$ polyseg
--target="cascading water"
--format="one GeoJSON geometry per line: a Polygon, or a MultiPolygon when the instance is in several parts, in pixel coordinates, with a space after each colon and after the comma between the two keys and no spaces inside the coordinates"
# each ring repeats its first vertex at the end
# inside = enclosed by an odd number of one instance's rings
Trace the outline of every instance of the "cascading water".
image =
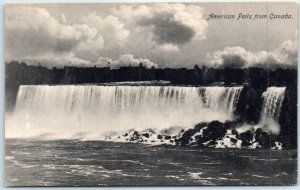
{"type": "Polygon", "coordinates": [[[41,85],[25,85],[20,87],[18,92],[15,112],[7,119],[6,130],[6,138],[52,138],[61,139],[71,138],[100,139],[104,137],[106,133],[125,131],[131,129],[166,129],[171,127],[190,128],[197,123],[204,121],[218,120],[223,121],[233,119],[233,113],[236,102],[237,103],[242,87],[190,87],[168,86],[108,86],[86,85],[61,85],[57,86],[41,85]]]}
{"type": "Polygon", "coordinates": [[[278,122],[280,115],[282,104],[283,104],[286,87],[268,87],[266,91],[262,94],[263,100],[262,110],[261,115],[260,122],[254,127],[259,128],[261,128],[266,131],[273,134],[279,134],[281,129],[280,128],[280,124],[279,126],[278,122]]]}
{"type": "Polygon", "coordinates": [[[237,103],[242,89],[242,87],[232,87],[228,88],[224,87],[206,87],[205,90],[206,105],[211,108],[214,109],[218,109],[220,108],[224,110],[227,110],[230,116],[233,116],[234,107],[237,103]]]}
{"type": "Polygon", "coordinates": [[[277,121],[279,118],[282,105],[286,88],[284,87],[269,87],[262,95],[263,99],[264,99],[263,103],[263,107],[262,114],[263,119],[267,118],[271,118],[277,121]]]}

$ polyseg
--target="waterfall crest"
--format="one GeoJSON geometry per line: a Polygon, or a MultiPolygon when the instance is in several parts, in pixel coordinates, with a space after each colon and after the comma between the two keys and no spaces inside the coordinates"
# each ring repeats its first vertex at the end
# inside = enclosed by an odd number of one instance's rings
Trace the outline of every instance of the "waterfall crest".
{"type": "Polygon", "coordinates": [[[39,112],[53,109],[59,112],[61,111],[66,112],[95,111],[100,112],[104,110],[117,110],[121,111],[133,107],[143,108],[151,106],[155,107],[175,105],[183,105],[188,104],[192,107],[205,107],[216,110],[221,109],[228,111],[229,115],[233,115],[234,107],[238,100],[242,87],[187,87],[165,86],[78,86],[74,85],[58,86],[34,85],[21,85],[17,98],[16,110],[35,110],[39,112]]]}
{"type": "Polygon", "coordinates": [[[88,85],[61,85],[57,86],[41,85],[22,85],[19,89],[15,111],[7,123],[6,137],[18,138],[19,136],[24,137],[49,136],[51,133],[54,138],[80,138],[97,139],[102,138],[105,133],[113,131],[125,131],[129,129],[140,129],[155,128],[162,129],[176,126],[182,128],[189,128],[202,121],[206,121],[217,120],[222,121],[233,119],[235,106],[238,101],[240,93],[243,87],[190,87],[168,86],[110,86],[88,85]],[[16,129],[15,126],[24,126],[24,130],[16,129]]]}
{"type": "Polygon", "coordinates": [[[264,98],[263,103],[262,115],[263,119],[270,118],[275,120],[278,121],[280,114],[281,109],[284,98],[286,87],[270,87],[262,94],[263,100],[264,98]]]}

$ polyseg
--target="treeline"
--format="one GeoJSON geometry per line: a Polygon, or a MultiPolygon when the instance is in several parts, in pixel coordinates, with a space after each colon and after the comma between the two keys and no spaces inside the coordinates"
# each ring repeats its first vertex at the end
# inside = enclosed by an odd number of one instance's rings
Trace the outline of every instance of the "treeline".
{"type": "Polygon", "coordinates": [[[246,83],[257,88],[269,86],[285,86],[297,83],[297,71],[292,69],[283,69],[279,68],[273,71],[260,68],[252,68],[238,69],[228,68],[220,69],[203,67],[199,68],[196,64],[193,69],[179,68],[152,68],[148,69],[141,64],[139,67],[122,67],[118,69],[111,69],[108,67],[103,68],[93,67],[74,67],[66,66],[62,68],[47,68],[40,65],[38,66],[30,66],[23,62],[12,61],[12,62],[6,64],[6,83],[33,84],[72,84],[95,83],[120,82],[125,81],[142,81],[161,80],[170,81],[171,84],[178,85],[211,85],[216,82],[221,82],[225,85],[229,85],[233,84],[242,85],[246,83]]]}

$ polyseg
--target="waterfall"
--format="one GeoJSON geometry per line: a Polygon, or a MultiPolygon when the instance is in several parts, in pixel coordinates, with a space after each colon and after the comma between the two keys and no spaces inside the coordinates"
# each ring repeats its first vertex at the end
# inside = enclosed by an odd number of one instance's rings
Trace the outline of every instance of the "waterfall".
{"type": "Polygon", "coordinates": [[[156,128],[163,129],[176,126],[183,128],[190,128],[197,123],[204,121],[218,120],[223,121],[233,119],[235,106],[238,100],[242,87],[191,87],[169,86],[121,86],[79,85],[59,85],[55,86],[43,85],[21,85],[17,97],[15,113],[10,118],[7,122],[6,137],[10,137],[14,138],[21,137],[51,136],[54,138],[79,138],[98,139],[102,137],[104,133],[115,131],[125,131],[129,129],[139,129],[156,128]]]}
{"type": "Polygon", "coordinates": [[[269,133],[278,135],[280,132],[281,128],[278,122],[280,115],[282,104],[283,104],[286,87],[268,87],[266,91],[262,93],[263,102],[260,121],[259,122],[255,127],[257,128],[261,128],[269,133]]]}
{"type": "Polygon", "coordinates": [[[270,118],[275,120],[278,121],[280,114],[281,109],[284,98],[286,87],[270,87],[262,94],[263,100],[263,104],[262,115],[263,119],[270,118]]]}
{"type": "Polygon", "coordinates": [[[220,109],[227,110],[229,114],[229,115],[233,116],[233,112],[236,104],[238,101],[242,88],[243,87],[206,87],[205,90],[206,105],[211,108],[214,109],[220,109]]]}

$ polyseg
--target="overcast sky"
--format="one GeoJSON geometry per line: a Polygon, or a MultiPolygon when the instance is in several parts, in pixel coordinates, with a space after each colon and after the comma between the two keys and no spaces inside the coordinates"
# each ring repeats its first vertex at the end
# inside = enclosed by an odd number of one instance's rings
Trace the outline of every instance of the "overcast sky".
{"type": "Polygon", "coordinates": [[[6,61],[15,60],[24,61],[30,64],[41,63],[48,66],[62,66],[68,64],[90,66],[107,66],[108,61],[113,68],[122,65],[136,65],[141,62],[148,67],[192,67],[196,64],[217,67],[229,66],[233,67],[266,66],[296,67],[297,61],[297,50],[298,24],[297,4],[293,3],[210,3],[188,4],[160,4],[49,4],[5,5],[5,30],[6,46],[5,51],[6,61]],[[212,12],[216,15],[223,14],[232,14],[237,16],[241,13],[248,14],[291,14],[294,19],[247,19],[243,20],[231,19],[207,19],[212,12]]]}

